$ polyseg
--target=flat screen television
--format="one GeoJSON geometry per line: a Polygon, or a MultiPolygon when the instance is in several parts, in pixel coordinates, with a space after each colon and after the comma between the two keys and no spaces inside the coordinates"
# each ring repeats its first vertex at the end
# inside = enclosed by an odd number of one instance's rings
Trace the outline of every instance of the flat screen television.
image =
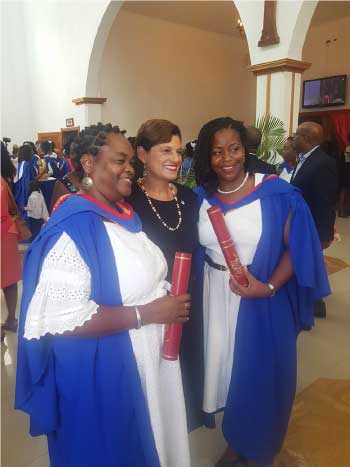
{"type": "Polygon", "coordinates": [[[303,82],[303,92],[302,107],[306,108],[321,107],[328,107],[332,106],[345,105],[346,95],[346,75],[340,75],[311,80],[307,80],[303,82]]]}

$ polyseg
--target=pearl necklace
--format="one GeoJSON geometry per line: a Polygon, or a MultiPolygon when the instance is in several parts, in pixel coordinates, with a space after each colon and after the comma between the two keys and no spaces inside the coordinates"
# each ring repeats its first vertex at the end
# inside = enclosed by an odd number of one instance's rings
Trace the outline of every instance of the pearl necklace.
{"type": "Polygon", "coordinates": [[[246,174],[246,175],[243,180],[241,184],[236,188],[230,191],[224,191],[218,188],[217,187],[217,191],[221,194],[230,194],[234,193],[238,191],[243,187],[247,180],[249,175],[248,171],[246,174]]]}
{"type": "Polygon", "coordinates": [[[174,231],[178,230],[182,222],[182,215],[176,194],[175,193],[173,186],[169,182],[169,187],[173,196],[173,198],[176,204],[178,216],[179,219],[177,225],[174,227],[169,226],[161,217],[159,213],[158,213],[141,180],[142,179],[138,179],[138,184],[142,190],[145,195],[150,206],[156,216],[160,221],[164,227],[170,231],[174,231]]]}

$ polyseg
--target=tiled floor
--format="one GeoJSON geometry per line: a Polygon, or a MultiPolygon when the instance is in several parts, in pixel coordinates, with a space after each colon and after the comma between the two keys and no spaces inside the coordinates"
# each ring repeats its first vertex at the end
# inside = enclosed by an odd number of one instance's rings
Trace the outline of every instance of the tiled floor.
{"type": "MultiPolygon", "coordinates": [[[[327,250],[327,256],[339,259],[346,263],[347,267],[343,268],[342,262],[331,260],[332,266],[330,279],[333,295],[326,300],[327,304],[328,315],[326,320],[317,320],[315,328],[310,332],[304,333],[299,337],[298,350],[299,371],[298,378],[298,392],[320,377],[331,378],[350,379],[350,347],[349,343],[350,323],[350,219],[337,219],[337,228],[342,238],[341,242],[335,244],[327,250]]],[[[1,381],[2,448],[1,465],[5,467],[48,467],[47,447],[45,438],[31,438],[28,434],[28,417],[20,412],[13,410],[13,396],[15,376],[16,346],[16,335],[9,333],[1,347],[2,358],[1,381]]],[[[193,467],[212,467],[224,448],[225,443],[219,429],[211,430],[201,428],[190,434],[190,442],[193,467]]],[[[3,296],[1,300],[2,318],[5,314],[3,296]]],[[[217,419],[219,428],[221,416],[217,419]]],[[[318,467],[316,464],[308,467],[318,467]]]]}

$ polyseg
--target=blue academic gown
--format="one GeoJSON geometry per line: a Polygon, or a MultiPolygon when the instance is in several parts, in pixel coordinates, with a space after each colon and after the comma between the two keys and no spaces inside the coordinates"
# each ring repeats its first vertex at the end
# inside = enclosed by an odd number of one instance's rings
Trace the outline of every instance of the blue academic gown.
{"type": "Polygon", "coordinates": [[[31,163],[34,170],[36,174],[37,176],[38,174],[38,162],[40,159],[40,157],[36,154],[34,154],[31,160],[31,163]]]}
{"type": "Polygon", "coordinates": [[[102,218],[117,222],[132,232],[140,232],[141,224],[137,215],[133,214],[127,218],[121,217],[86,198],[78,195],[71,195],[55,212],[29,249],[25,259],[23,279],[23,292],[20,316],[15,407],[30,415],[30,433],[34,436],[47,434],[51,467],[160,467],[148,411],[128,331],[121,332],[105,337],[95,338],[67,337],[60,335],[47,335],[38,339],[27,340],[23,338],[27,309],[39,279],[43,260],[63,232],[67,233],[75,243],[91,274],[91,299],[100,305],[111,306],[121,306],[122,302],[113,251],[102,218]]]}
{"type": "MultiPolygon", "coordinates": [[[[254,191],[236,203],[225,204],[215,195],[208,197],[202,188],[197,189],[200,205],[205,197],[211,205],[219,205],[224,212],[260,199],[262,215],[262,232],[253,261],[249,268],[250,272],[263,283],[268,281],[279,262],[284,250],[284,229],[289,212],[291,213],[289,247],[295,275],[271,298],[241,298],[236,329],[234,356],[231,379],[223,420],[223,433],[229,445],[242,455],[255,461],[260,465],[269,465],[280,450],[285,436],[296,390],[296,340],[299,332],[304,329],[309,329],[313,324],[313,305],[317,300],[330,294],[330,289],[318,235],[310,212],[299,190],[273,175],[265,179],[254,191]]],[[[197,258],[197,266],[200,270],[203,266],[203,251],[197,258]]]]}
{"type": "Polygon", "coordinates": [[[17,173],[20,173],[23,164],[23,172],[21,178],[13,184],[13,192],[16,203],[23,219],[27,222],[27,211],[24,210],[24,208],[27,204],[29,196],[29,184],[31,180],[35,177],[35,171],[31,163],[27,161],[18,162],[17,173]]]}
{"type": "Polygon", "coordinates": [[[54,157],[47,155],[44,158],[47,164],[48,170],[50,166],[53,172],[51,176],[57,179],[61,178],[66,173],[62,174],[62,169],[64,161],[59,158],[54,157]]]}

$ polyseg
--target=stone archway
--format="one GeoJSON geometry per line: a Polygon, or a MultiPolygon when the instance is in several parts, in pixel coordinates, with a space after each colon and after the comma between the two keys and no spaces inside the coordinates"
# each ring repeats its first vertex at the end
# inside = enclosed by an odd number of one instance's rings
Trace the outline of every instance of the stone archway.
{"type": "Polygon", "coordinates": [[[218,2],[227,5],[223,8],[211,1],[211,7],[192,1],[170,6],[165,18],[165,9],[155,12],[153,8],[157,2],[151,2],[143,8],[139,5],[134,7],[134,2],[106,2],[90,55],[86,84],[85,96],[108,98],[104,105],[84,104],[87,123],[92,123],[98,120],[117,122],[126,127],[132,135],[135,131],[136,120],[161,116],[182,124],[185,131],[184,137],[194,138],[194,128],[198,131],[200,124],[223,113],[233,115],[250,123],[254,121],[255,107],[255,78],[248,73],[249,55],[246,38],[237,29],[237,15],[234,2],[218,2]],[[153,68],[161,68],[160,73],[169,73],[167,90],[158,79],[150,83],[150,74],[145,72],[150,62],[152,66],[152,80],[154,76],[153,68]],[[217,19],[219,26],[227,26],[230,32],[210,29],[205,23],[205,18],[212,21],[214,14],[219,18],[231,17],[225,20],[217,19]],[[174,51],[178,67],[173,67],[173,62],[166,63],[164,58],[170,50],[174,51]],[[140,68],[139,56],[145,56],[149,51],[151,42],[155,53],[143,60],[144,68],[140,68]],[[217,35],[212,36],[212,43],[203,36],[212,32],[217,35]],[[192,85],[193,93],[188,97],[188,82],[192,85]],[[196,57],[191,44],[197,44],[198,53],[196,57]],[[170,36],[175,37],[171,44],[166,40],[170,36]],[[197,80],[188,74],[191,68],[197,80]],[[188,35],[190,39],[184,44],[183,37],[188,35]],[[212,92],[218,88],[218,99],[212,92]],[[185,55],[189,57],[187,63],[182,59],[185,55]],[[175,103],[172,94],[179,95],[175,103]],[[157,52],[158,44],[163,52],[157,52]],[[232,94],[237,94],[237,99],[232,98],[232,94]],[[224,50],[228,55],[223,59],[224,50]],[[188,15],[190,7],[193,15],[188,15]],[[130,41],[126,36],[130,33],[130,41]],[[137,42],[139,50],[135,50],[137,42]]]}
{"type": "MultiPolygon", "coordinates": [[[[109,1],[103,14],[94,39],[90,56],[86,80],[85,96],[90,97],[101,97],[100,92],[98,78],[102,56],[109,33],[117,15],[123,3],[122,1],[109,1]]],[[[101,120],[101,108],[100,104],[86,104],[85,113],[86,125],[91,124],[101,120]]]]}

